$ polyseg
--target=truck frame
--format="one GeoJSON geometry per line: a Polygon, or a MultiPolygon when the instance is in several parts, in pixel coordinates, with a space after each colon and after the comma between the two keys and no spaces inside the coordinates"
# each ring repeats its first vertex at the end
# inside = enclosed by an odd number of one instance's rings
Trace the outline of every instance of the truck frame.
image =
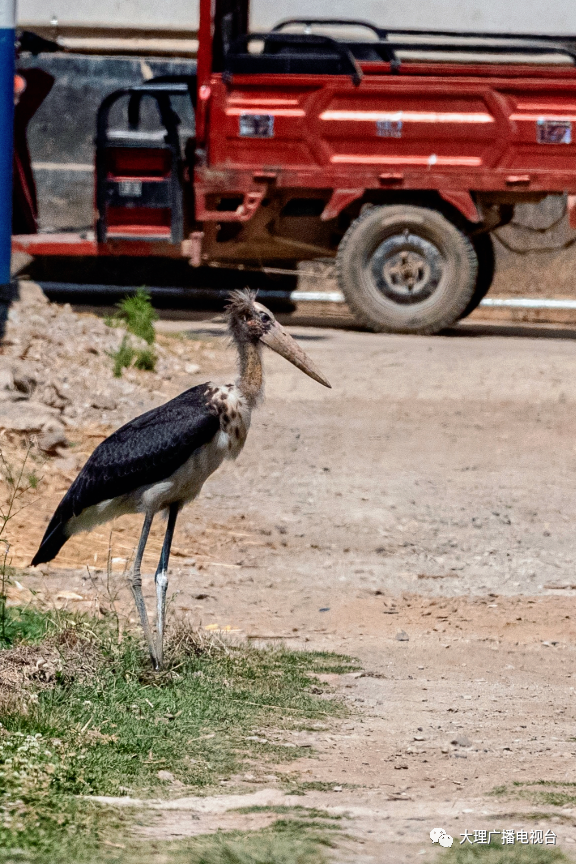
{"type": "Polygon", "coordinates": [[[433,334],[471,313],[488,291],[495,271],[491,232],[512,219],[516,203],[540,201],[549,194],[566,195],[570,226],[576,227],[576,53],[571,42],[504,35],[387,30],[365,21],[309,18],[282,21],[267,33],[250,33],[248,0],[201,0],[197,66],[187,75],[159,77],[110,94],[100,106],[95,127],[95,233],[30,234],[13,237],[13,249],[37,256],[150,256],[188,259],[190,264],[295,272],[300,260],[335,257],[339,284],[359,323],[373,330],[433,334]],[[174,98],[189,98],[195,117],[195,133],[181,140],[174,98]],[[160,120],[160,133],[143,129],[140,119],[143,100],[153,100],[160,120]],[[116,105],[126,105],[127,129],[111,129],[110,114],[116,105]]]}

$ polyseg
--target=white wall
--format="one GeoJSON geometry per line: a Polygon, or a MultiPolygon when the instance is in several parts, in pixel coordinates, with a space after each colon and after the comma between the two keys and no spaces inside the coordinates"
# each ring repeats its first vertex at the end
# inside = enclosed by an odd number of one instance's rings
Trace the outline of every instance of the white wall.
{"type": "Polygon", "coordinates": [[[199,0],[97,0],[43,0],[18,0],[18,20],[23,24],[49,25],[54,16],[61,26],[91,26],[115,28],[137,28],[195,30],[198,24],[199,0]]]}
{"type": "MultiPolygon", "coordinates": [[[[272,4],[269,0],[252,0],[252,28],[268,28],[282,18],[306,15],[330,17],[362,17],[382,26],[534,33],[561,35],[576,35],[576,0],[278,0],[272,4]]],[[[54,15],[63,26],[134,27],[166,29],[197,29],[198,0],[98,0],[32,0],[18,0],[19,22],[47,26],[54,15]]]]}

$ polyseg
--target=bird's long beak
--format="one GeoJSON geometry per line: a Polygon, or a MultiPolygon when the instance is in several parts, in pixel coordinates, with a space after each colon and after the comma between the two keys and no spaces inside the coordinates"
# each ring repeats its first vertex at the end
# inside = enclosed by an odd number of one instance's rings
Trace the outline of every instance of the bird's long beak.
{"type": "Polygon", "coordinates": [[[310,377],[326,387],[332,388],[329,382],[316,367],[307,355],[295,341],[278,322],[274,322],[270,330],[260,338],[262,342],[274,351],[286,359],[310,377]]]}

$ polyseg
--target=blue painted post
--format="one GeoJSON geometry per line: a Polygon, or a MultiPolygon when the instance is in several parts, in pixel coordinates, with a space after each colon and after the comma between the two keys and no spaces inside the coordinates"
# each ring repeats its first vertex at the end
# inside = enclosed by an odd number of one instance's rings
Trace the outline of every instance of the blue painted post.
{"type": "Polygon", "coordinates": [[[12,208],[13,136],[14,104],[15,42],[16,10],[16,0],[0,0],[0,338],[3,334],[9,303],[13,295],[10,276],[12,208]]]}

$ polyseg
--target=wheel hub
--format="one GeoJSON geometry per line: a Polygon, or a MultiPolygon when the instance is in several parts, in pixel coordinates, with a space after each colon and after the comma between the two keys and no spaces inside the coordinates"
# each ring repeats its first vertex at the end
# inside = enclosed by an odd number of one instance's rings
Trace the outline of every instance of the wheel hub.
{"type": "Polygon", "coordinates": [[[431,296],[437,288],[443,274],[443,263],[441,253],[433,243],[406,230],[401,234],[397,234],[387,238],[378,246],[371,259],[371,267],[372,275],[379,290],[395,302],[401,304],[412,304],[421,302],[431,296]]]}

